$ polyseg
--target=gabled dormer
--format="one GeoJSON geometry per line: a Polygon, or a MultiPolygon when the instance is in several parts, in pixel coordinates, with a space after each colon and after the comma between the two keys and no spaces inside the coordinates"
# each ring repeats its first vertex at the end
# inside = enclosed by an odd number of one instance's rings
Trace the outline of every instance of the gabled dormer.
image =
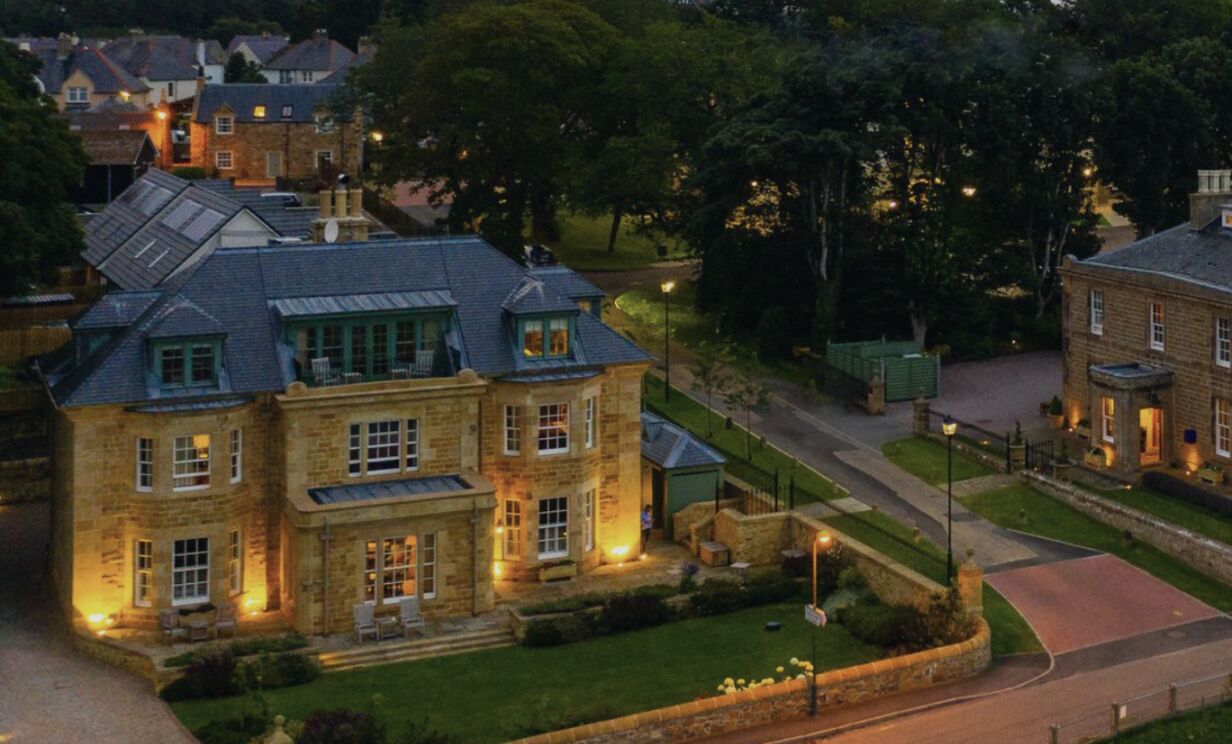
{"type": "Polygon", "coordinates": [[[519,283],[505,300],[503,307],[509,317],[517,353],[525,363],[546,360],[576,359],[577,324],[576,319],[580,309],[576,303],[553,292],[540,280],[528,276],[519,283]]]}
{"type": "Polygon", "coordinates": [[[223,361],[223,353],[226,334],[220,322],[191,301],[177,297],[158,313],[145,332],[150,371],[154,387],[163,395],[174,395],[178,393],[217,390],[224,386],[225,375],[223,361]]]}

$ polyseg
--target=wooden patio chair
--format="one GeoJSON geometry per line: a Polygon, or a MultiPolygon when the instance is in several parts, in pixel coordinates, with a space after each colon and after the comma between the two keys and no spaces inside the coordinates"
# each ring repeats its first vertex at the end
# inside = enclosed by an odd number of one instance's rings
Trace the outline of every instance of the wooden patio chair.
{"type": "Polygon", "coordinates": [[[168,641],[174,641],[178,639],[187,639],[188,635],[188,629],[180,626],[179,621],[179,614],[177,610],[171,609],[160,610],[158,614],[160,629],[168,641]]]}
{"type": "Polygon", "coordinates": [[[362,643],[365,636],[371,636],[375,641],[380,639],[379,628],[375,619],[375,608],[367,603],[353,606],[354,628],[357,640],[362,643]]]}
{"type": "Polygon", "coordinates": [[[415,597],[406,597],[399,602],[399,622],[405,636],[409,636],[412,630],[421,630],[426,628],[426,621],[420,612],[419,598],[415,597]]]}

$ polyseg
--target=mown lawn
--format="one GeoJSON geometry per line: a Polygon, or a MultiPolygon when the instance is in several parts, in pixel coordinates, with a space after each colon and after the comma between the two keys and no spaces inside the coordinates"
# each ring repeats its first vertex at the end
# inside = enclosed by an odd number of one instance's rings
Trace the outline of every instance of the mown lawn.
{"type": "Polygon", "coordinates": [[[1218,742],[1232,741],[1232,701],[1224,704],[1184,714],[1172,719],[1164,720],[1142,726],[1116,737],[1116,742],[1130,742],[1134,744],[1174,744],[1180,742],[1198,742],[1214,744],[1218,742]]]}
{"type": "Polygon", "coordinates": [[[1077,483],[1081,486],[1093,492],[1215,540],[1232,545],[1232,519],[1220,515],[1204,508],[1141,486],[1129,488],[1096,489],[1077,483]]]}
{"type": "MultiPolygon", "coordinates": [[[[408,724],[425,722],[468,743],[498,742],[525,735],[537,725],[557,726],[607,718],[711,696],[725,677],[756,679],[772,676],[793,657],[809,659],[811,627],[804,619],[803,601],[750,609],[726,615],[689,620],[552,648],[512,647],[328,674],[307,685],[264,692],[272,712],[302,721],[313,709],[346,707],[364,710],[374,694],[384,696],[382,708],[389,720],[393,741],[408,724]],[[763,625],[773,619],[784,623],[780,632],[766,632],[763,625]],[[557,717],[569,713],[572,721],[557,717]]],[[[860,643],[835,623],[817,632],[818,670],[844,667],[880,658],[880,650],[860,643]]],[[[174,703],[171,709],[189,729],[239,713],[244,697],[174,703]]]]}
{"type": "MultiPolygon", "coordinates": [[[[944,485],[947,481],[947,447],[932,440],[914,436],[886,443],[882,447],[883,454],[897,466],[931,484],[944,485]]],[[[953,478],[955,482],[981,476],[993,474],[994,470],[980,461],[958,450],[953,451],[953,478]]]]}
{"type": "Polygon", "coordinates": [[[607,216],[595,217],[573,214],[564,214],[559,218],[560,241],[547,244],[556,254],[560,262],[573,269],[597,271],[612,270],[625,270],[641,268],[657,261],[683,258],[682,247],[679,243],[658,235],[647,236],[634,231],[632,223],[626,220],[622,225],[613,254],[606,251],[611,221],[607,216]],[[669,246],[667,259],[659,258],[656,249],[661,242],[669,246]]]}
{"type": "Polygon", "coordinates": [[[705,406],[674,387],[670,401],[665,401],[665,386],[662,380],[649,374],[645,378],[644,400],[648,408],[665,416],[701,438],[728,457],[727,472],[759,488],[769,490],[773,488],[773,472],[779,471],[780,495],[786,504],[789,483],[793,477],[797,488],[797,503],[803,503],[819,499],[828,500],[848,495],[826,478],[770,444],[760,445],[755,429],[748,445],[752,461],[745,460],[746,442],[745,429],[736,422],[730,429],[725,428],[725,418],[718,413],[708,412],[705,406]],[[707,418],[711,424],[707,435],[707,418]]]}
{"type": "Polygon", "coordinates": [[[992,653],[996,656],[1014,654],[1043,652],[1044,648],[1027,622],[1013,606],[990,585],[985,582],[983,588],[984,616],[992,631],[992,653]]]}
{"type": "Polygon", "coordinates": [[[1136,540],[1127,545],[1122,532],[1099,522],[1050,497],[1022,484],[1014,484],[961,499],[967,507],[998,525],[1114,554],[1160,579],[1224,612],[1232,610],[1232,588],[1210,578],[1156,549],[1136,540]]]}

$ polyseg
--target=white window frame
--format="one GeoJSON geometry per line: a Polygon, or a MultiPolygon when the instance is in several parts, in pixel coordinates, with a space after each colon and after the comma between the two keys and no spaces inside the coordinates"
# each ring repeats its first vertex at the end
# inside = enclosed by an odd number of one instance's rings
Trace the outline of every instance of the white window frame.
{"type": "Polygon", "coordinates": [[[419,432],[418,419],[412,418],[405,421],[406,430],[405,465],[406,472],[413,472],[419,470],[420,465],[419,456],[419,432]]]}
{"type": "Polygon", "coordinates": [[[333,149],[315,150],[315,162],[319,165],[322,161],[322,155],[325,155],[324,162],[333,163],[333,149]]]}
{"type": "Polygon", "coordinates": [[[220,170],[230,170],[234,169],[234,159],[232,151],[215,151],[215,167],[220,170]]]}
{"type": "Polygon", "coordinates": [[[66,103],[87,103],[89,94],[87,87],[77,86],[67,87],[66,96],[66,103]]]}
{"type": "Polygon", "coordinates": [[[330,115],[314,114],[314,126],[316,134],[327,134],[333,131],[335,123],[330,115]]]}
{"type": "Polygon", "coordinates": [[[538,454],[543,455],[569,453],[569,402],[542,404],[538,405],[538,416],[537,437],[538,454]],[[559,426],[549,426],[550,422],[563,420],[563,424],[559,426]]]}
{"type": "Polygon", "coordinates": [[[431,599],[436,597],[436,570],[437,558],[436,554],[438,545],[437,532],[424,533],[419,538],[419,551],[420,567],[418,587],[421,597],[425,599],[431,599]]]}
{"type": "Polygon", "coordinates": [[[173,471],[172,476],[173,491],[182,492],[209,489],[211,479],[210,466],[211,458],[209,433],[174,437],[173,445],[173,471]],[[180,457],[187,454],[191,451],[197,454],[193,457],[180,457]],[[197,440],[204,436],[204,447],[199,445],[197,440]],[[205,478],[203,483],[190,482],[201,478],[205,478]],[[203,449],[206,457],[199,457],[203,449]],[[184,472],[180,473],[181,466],[184,466],[184,472]],[[188,485],[179,485],[187,480],[188,485]],[[186,441],[189,446],[181,446],[186,441]]]}
{"type": "Polygon", "coordinates": [[[1089,324],[1090,332],[1094,335],[1103,335],[1104,327],[1104,299],[1102,290],[1092,289],[1089,295],[1089,324]]]}
{"type": "Polygon", "coordinates": [[[504,433],[503,454],[508,455],[519,455],[521,442],[521,406],[506,404],[504,408],[504,433]]]}
{"type": "Polygon", "coordinates": [[[363,475],[363,463],[362,459],[363,445],[363,426],[358,423],[353,423],[348,426],[348,477],[359,477],[363,475]]]}
{"type": "Polygon", "coordinates": [[[412,534],[365,541],[365,602],[374,603],[378,598],[381,604],[395,604],[404,598],[418,596],[420,586],[418,569],[419,539],[417,535],[412,534]],[[391,564],[391,548],[396,544],[407,547],[409,541],[409,560],[405,563],[391,564]],[[409,593],[404,593],[404,585],[409,575],[413,590],[409,593]],[[393,580],[400,575],[401,581],[393,580]],[[387,586],[391,591],[387,597],[387,586]]]}
{"type": "Polygon", "coordinates": [[[198,604],[209,601],[210,572],[209,537],[197,537],[174,540],[172,554],[172,605],[177,606],[198,604]],[[189,587],[199,593],[204,586],[204,593],[188,594],[185,590],[189,587]],[[187,564],[190,559],[195,561],[191,564],[187,564]]]}
{"type": "Polygon", "coordinates": [[[1220,367],[1227,368],[1232,368],[1232,319],[1225,317],[1215,317],[1215,333],[1214,350],[1215,364],[1220,367]]]}
{"type": "Polygon", "coordinates": [[[151,492],[153,483],[153,439],[145,437],[137,437],[136,442],[135,489],[139,492],[151,492]]]}
{"type": "Polygon", "coordinates": [[[597,489],[589,489],[583,493],[584,504],[583,509],[583,544],[584,550],[589,552],[594,549],[595,543],[595,517],[597,494],[597,489]]]}
{"type": "Polygon", "coordinates": [[[153,541],[146,539],[136,539],[134,543],[134,559],[133,563],[134,573],[134,587],[133,604],[137,607],[151,607],[151,591],[153,584],[153,541]]]}
{"type": "Polygon", "coordinates": [[[243,473],[243,432],[242,428],[237,428],[230,431],[230,477],[229,482],[235,484],[242,481],[243,473]]]}
{"type": "Polygon", "coordinates": [[[290,84],[294,82],[294,71],[290,70],[279,70],[279,84],[290,84]]]}
{"type": "Polygon", "coordinates": [[[569,553],[568,546],[569,502],[568,496],[542,498],[538,500],[537,521],[537,537],[538,559],[545,560],[567,557],[569,553]]]}
{"type": "Polygon", "coordinates": [[[1101,430],[1102,440],[1109,443],[1115,443],[1115,402],[1113,398],[1109,397],[1103,397],[1100,402],[1101,408],[1101,430]]]}
{"type": "Polygon", "coordinates": [[[306,83],[310,83],[314,82],[315,74],[314,70],[301,70],[301,82],[306,83]]]}
{"type": "Polygon", "coordinates": [[[403,458],[402,445],[402,428],[400,420],[369,421],[366,426],[365,455],[366,474],[373,475],[396,473],[401,471],[403,458]],[[372,463],[374,459],[380,461],[389,461],[393,465],[374,469],[372,463]],[[374,458],[374,450],[378,456],[374,458]]]}
{"type": "Polygon", "coordinates": [[[1160,301],[1149,301],[1148,306],[1148,326],[1149,336],[1148,340],[1150,349],[1157,351],[1165,350],[1166,331],[1165,327],[1166,319],[1164,302],[1160,301]]]}
{"type": "Polygon", "coordinates": [[[596,441],[597,418],[596,415],[596,398],[592,396],[585,399],[585,447],[588,449],[594,448],[596,441]]]}
{"type": "Polygon", "coordinates": [[[227,136],[234,134],[234,117],[230,115],[219,115],[215,117],[215,134],[227,136]]]}
{"type": "Polygon", "coordinates": [[[1232,402],[1224,398],[1216,398],[1214,402],[1214,435],[1215,451],[1218,456],[1225,457],[1232,457],[1232,402]]]}
{"type": "Polygon", "coordinates": [[[523,549],[522,513],[522,502],[513,498],[504,499],[503,520],[504,538],[503,557],[521,557],[523,549]]]}
{"type": "Polygon", "coordinates": [[[230,595],[234,596],[243,592],[243,547],[241,531],[237,529],[229,531],[228,538],[228,575],[230,595]]]}

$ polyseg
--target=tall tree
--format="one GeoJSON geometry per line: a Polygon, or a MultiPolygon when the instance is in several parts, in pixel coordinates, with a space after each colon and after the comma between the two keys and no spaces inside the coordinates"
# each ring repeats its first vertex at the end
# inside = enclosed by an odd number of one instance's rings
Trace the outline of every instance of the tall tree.
{"type": "Polygon", "coordinates": [[[34,76],[40,67],[38,61],[9,44],[0,43],[0,150],[6,154],[0,161],[0,296],[23,293],[34,283],[52,281],[57,266],[68,264],[81,248],[82,234],[72,209],[65,201],[69,191],[79,183],[87,160],[79,139],[69,131],[66,123],[55,114],[55,106],[39,93],[34,76]]]}
{"type": "Polygon", "coordinates": [[[224,82],[229,83],[263,83],[267,80],[261,73],[260,65],[249,61],[238,51],[229,56],[224,69],[224,82]]]}

